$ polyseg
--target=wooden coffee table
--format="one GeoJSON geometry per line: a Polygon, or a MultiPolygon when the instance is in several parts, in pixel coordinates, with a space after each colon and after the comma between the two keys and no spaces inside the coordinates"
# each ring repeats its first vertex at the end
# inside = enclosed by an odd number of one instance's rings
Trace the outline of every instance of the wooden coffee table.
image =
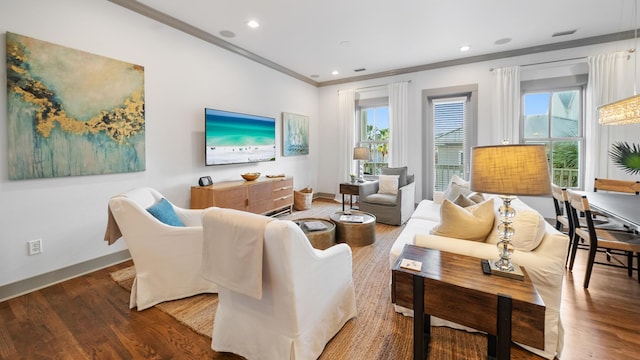
{"type": "Polygon", "coordinates": [[[425,359],[430,335],[430,315],[434,316],[482,331],[487,333],[488,345],[488,358],[509,359],[511,340],[540,349],[544,348],[545,305],[523,268],[525,276],[524,281],[492,275],[484,275],[478,258],[410,245],[406,245],[392,269],[392,300],[395,304],[414,310],[414,359],[425,359]],[[399,267],[403,258],[422,262],[421,271],[414,271],[399,267]]]}

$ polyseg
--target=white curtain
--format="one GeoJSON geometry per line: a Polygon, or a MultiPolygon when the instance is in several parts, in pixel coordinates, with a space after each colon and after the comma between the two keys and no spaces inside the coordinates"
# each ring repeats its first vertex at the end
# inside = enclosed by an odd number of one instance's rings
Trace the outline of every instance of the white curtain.
{"type": "Polygon", "coordinates": [[[493,111],[494,123],[498,124],[498,128],[494,135],[494,140],[497,145],[506,142],[513,144],[519,143],[520,105],[520,70],[519,66],[513,66],[511,67],[497,68],[493,70],[492,74],[494,78],[494,98],[493,111]]]}
{"type": "Polygon", "coordinates": [[[336,201],[342,201],[339,189],[339,184],[344,182],[349,178],[349,174],[355,172],[353,165],[354,132],[355,126],[355,93],[354,89],[346,89],[338,92],[338,147],[337,169],[335,187],[336,201]]]}
{"type": "Polygon", "coordinates": [[[408,86],[408,82],[402,82],[389,84],[388,88],[389,94],[389,129],[391,137],[389,143],[389,167],[396,167],[408,165],[408,86]]]}
{"type": "Polygon", "coordinates": [[[584,190],[593,190],[594,178],[599,177],[608,178],[608,166],[609,131],[608,126],[603,126],[598,123],[597,107],[624,98],[625,72],[626,61],[628,57],[628,51],[621,51],[613,53],[590,56],[587,59],[589,70],[586,97],[586,105],[585,138],[586,143],[585,166],[585,179],[584,190]]]}

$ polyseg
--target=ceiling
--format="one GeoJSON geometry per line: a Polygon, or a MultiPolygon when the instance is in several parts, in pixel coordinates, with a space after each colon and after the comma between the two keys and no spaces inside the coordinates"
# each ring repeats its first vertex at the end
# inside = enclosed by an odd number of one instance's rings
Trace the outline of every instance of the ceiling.
{"type": "Polygon", "coordinates": [[[332,84],[425,69],[436,64],[453,64],[586,45],[635,37],[633,29],[637,21],[633,15],[637,0],[415,0],[143,0],[109,0],[132,10],[317,86],[332,84]],[[248,28],[247,22],[253,19],[261,23],[257,29],[248,28]],[[554,33],[574,31],[573,34],[553,37],[554,33]],[[462,45],[469,45],[471,50],[464,52],[459,50],[462,45]],[[226,32],[234,33],[234,37],[225,37],[226,32]]]}

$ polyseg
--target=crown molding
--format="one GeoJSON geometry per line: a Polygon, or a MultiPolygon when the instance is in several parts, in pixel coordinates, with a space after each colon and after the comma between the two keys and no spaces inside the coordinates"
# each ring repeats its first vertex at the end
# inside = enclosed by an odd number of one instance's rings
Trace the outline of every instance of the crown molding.
{"type": "Polygon", "coordinates": [[[190,35],[244,57],[275,70],[309,84],[318,87],[318,82],[289,69],[274,62],[233,44],[185,22],[134,0],[107,0],[113,3],[121,6],[132,11],[190,35]]]}
{"type": "Polygon", "coordinates": [[[316,87],[322,87],[380,78],[430,70],[499,59],[585,46],[631,39],[635,38],[635,31],[632,30],[573,40],[499,52],[462,58],[449,60],[409,67],[396,69],[358,76],[320,82],[315,81],[303,75],[222,39],[192,25],[143,4],[135,0],[107,0],[113,3],[190,35],[244,57],[258,63],[316,87]]]}

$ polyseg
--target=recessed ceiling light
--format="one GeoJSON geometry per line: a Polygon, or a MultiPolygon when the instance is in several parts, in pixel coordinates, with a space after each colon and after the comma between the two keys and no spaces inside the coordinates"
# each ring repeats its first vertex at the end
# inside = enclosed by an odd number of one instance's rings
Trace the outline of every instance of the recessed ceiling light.
{"type": "Polygon", "coordinates": [[[231,38],[235,37],[235,33],[231,31],[227,30],[223,30],[219,32],[220,35],[227,38],[231,38]]]}
{"type": "Polygon", "coordinates": [[[505,44],[511,41],[513,39],[509,38],[502,38],[495,41],[494,44],[499,45],[505,44]]]}
{"type": "Polygon", "coordinates": [[[339,71],[335,70],[334,70],[330,73],[333,75],[338,75],[339,73],[339,71]]]}
{"type": "Polygon", "coordinates": [[[469,51],[470,50],[470,46],[468,45],[464,45],[460,47],[460,51],[463,52],[469,51]]]}
{"type": "Polygon", "coordinates": [[[257,28],[261,25],[255,20],[251,20],[247,22],[247,26],[249,26],[251,28],[257,28]]]}

